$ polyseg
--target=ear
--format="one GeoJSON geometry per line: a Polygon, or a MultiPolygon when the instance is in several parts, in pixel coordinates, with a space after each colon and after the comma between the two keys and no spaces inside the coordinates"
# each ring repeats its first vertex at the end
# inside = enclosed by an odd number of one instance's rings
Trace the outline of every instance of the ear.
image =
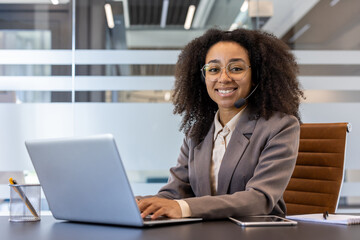
{"type": "Polygon", "coordinates": [[[206,84],[205,83],[205,78],[201,73],[201,79],[202,83],[206,84]]]}

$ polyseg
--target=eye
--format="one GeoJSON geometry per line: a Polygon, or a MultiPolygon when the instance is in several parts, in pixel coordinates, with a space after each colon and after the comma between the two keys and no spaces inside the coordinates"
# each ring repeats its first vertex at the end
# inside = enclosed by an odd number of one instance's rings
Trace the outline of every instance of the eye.
{"type": "Polygon", "coordinates": [[[219,73],[221,69],[220,66],[211,64],[209,65],[205,68],[205,71],[209,73],[210,74],[215,74],[219,73]]]}
{"type": "Polygon", "coordinates": [[[243,68],[239,67],[235,67],[237,66],[230,68],[229,70],[232,72],[239,72],[245,70],[243,68]]]}
{"type": "Polygon", "coordinates": [[[229,72],[237,74],[235,73],[241,73],[245,71],[246,70],[246,66],[242,64],[236,63],[234,64],[229,64],[228,69],[229,72]]]}

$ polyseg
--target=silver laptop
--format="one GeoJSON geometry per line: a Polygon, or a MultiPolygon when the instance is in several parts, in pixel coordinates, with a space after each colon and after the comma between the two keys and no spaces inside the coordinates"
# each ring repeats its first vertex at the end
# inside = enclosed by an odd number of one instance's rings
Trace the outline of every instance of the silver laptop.
{"type": "Polygon", "coordinates": [[[78,137],[55,139],[36,140],[26,141],[25,144],[41,184],[53,216],[57,219],[84,222],[124,225],[141,227],[146,226],[184,222],[200,221],[202,218],[193,218],[171,219],[153,220],[149,221],[142,219],[117,148],[114,137],[110,134],[85,137],[78,137]]]}

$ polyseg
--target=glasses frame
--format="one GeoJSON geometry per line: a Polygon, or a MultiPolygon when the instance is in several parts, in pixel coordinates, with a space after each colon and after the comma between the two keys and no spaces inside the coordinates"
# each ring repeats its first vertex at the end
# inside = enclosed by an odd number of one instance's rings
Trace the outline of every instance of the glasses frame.
{"type": "MultiPolygon", "coordinates": [[[[220,71],[220,75],[216,78],[214,79],[216,80],[210,80],[208,81],[214,82],[218,81],[219,77],[220,78],[224,68],[225,68],[225,74],[232,80],[236,81],[240,81],[245,78],[246,74],[249,68],[250,70],[251,66],[252,65],[246,65],[248,64],[244,63],[246,68],[244,71],[245,71],[244,75],[241,79],[237,80],[235,80],[231,77],[229,75],[228,70],[228,66],[233,63],[235,62],[233,61],[231,62],[229,62],[226,66],[219,68],[221,69],[220,71]]],[[[205,64],[200,70],[202,74],[202,75],[206,81],[206,76],[204,68],[210,64],[208,63],[209,64],[205,64]]]]}

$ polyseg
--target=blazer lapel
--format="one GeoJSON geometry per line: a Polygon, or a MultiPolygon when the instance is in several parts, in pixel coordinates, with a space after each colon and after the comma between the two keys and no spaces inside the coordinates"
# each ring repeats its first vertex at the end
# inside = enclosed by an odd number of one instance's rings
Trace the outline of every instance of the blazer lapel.
{"type": "Polygon", "coordinates": [[[194,152],[194,161],[195,171],[197,182],[197,186],[198,192],[197,196],[211,195],[210,174],[210,166],[212,154],[213,142],[213,136],[215,128],[213,123],[210,129],[205,138],[199,145],[195,147],[194,152]]]}
{"type": "Polygon", "coordinates": [[[217,195],[221,195],[226,194],[232,177],[237,165],[241,158],[249,143],[249,139],[254,129],[256,124],[256,120],[249,120],[249,109],[247,108],[243,112],[231,137],[230,141],[223,158],[220,168],[218,176],[218,182],[217,195]]]}

